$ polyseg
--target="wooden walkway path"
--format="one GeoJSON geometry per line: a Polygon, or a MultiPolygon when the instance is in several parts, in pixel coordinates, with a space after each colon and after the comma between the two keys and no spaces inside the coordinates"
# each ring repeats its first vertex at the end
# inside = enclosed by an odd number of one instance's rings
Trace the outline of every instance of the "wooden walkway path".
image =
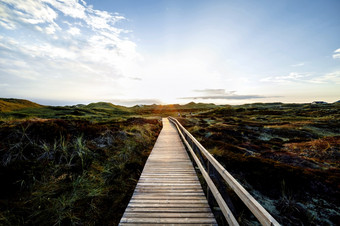
{"type": "Polygon", "coordinates": [[[163,128],[147,161],[129,204],[121,220],[119,225],[134,225],[138,224],[151,225],[156,224],[169,225],[217,225],[216,221],[211,211],[191,161],[180,138],[176,129],[168,120],[167,118],[163,118],[163,128]]]}

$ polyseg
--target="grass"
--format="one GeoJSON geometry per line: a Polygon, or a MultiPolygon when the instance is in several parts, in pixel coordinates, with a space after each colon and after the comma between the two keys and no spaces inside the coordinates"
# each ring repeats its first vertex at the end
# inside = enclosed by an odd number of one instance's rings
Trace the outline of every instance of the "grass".
{"type": "Polygon", "coordinates": [[[41,105],[34,103],[30,101],[19,99],[12,99],[0,98],[0,112],[10,112],[16,110],[28,108],[34,109],[32,108],[38,108],[42,107],[41,105]]]}

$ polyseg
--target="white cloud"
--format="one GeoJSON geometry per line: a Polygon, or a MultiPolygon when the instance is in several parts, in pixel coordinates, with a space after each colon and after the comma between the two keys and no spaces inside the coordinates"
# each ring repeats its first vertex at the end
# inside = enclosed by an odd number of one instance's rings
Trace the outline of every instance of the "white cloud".
{"type": "Polygon", "coordinates": [[[340,59],[340,48],[336,50],[335,50],[333,54],[333,58],[336,59],[340,59]]]}
{"type": "Polygon", "coordinates": [[[311,75],[310,73],[304,73],[292,72],[287,75],[283,76],[272,76],[261,79],[260,81],[267,82],[283,83],[303,81],[303,80],[311,75]]]}
{"type": "Polygon", "coordinates": [[[85,19],[87,17],[86,14],[86,6],[83,5],[78,2],[78,0],[42,0],[42,2],[47,3],[49,4],[63,13],[64,15],[69,16],[73,18],[85,19]]]}
{"type": "Polygon", "coordinates": [[[0,26],[1,26],[7,29],[12,30],[16,28],[16,26],[14,22],[12,21],[11,14],[9,11],[9,10],[4,4],[0,2],[0,26]]]}
{"type": "Polygon", "coordinates": [[[308,83],[311,84],[311,83],[318,84],[327,84],[331,83],[336,84],[340,84],[340,71],[337,71],[319,76],[315,76],[314,74],[313,78],[311,73],[299,73],[293,72],[286,76],[281,76],[267,77],[260,80],[264,82],[269,82],[287,84],[294,82],[298,82],[306,84],[308,83]]]}
{"type": "Polygon", "coordinates": [[[334,71],[336,72],[329,73],[319,77],[313,78],[315,79],[310,80],[311,83],[322,84],[331,83],[340,85],[340,71],[334,71]]]}
{"type": "Polygon", "coordinates": [[[52,23],[56,19],[58,15],[52,8],[40,1],[32,0],[24,0],[26,1],[18,0],[2,0],[1,7],[1,11],[4,13],[1,13],[1,19],[10,26],[14,26],[14,28],[21,22],[29,24],[52,23]]]}
{"type": "Polygon", "coordinates": [[[38,97],[42,94],[53,93],[49,91],[55,89],[54,95],[61,92],[66,96],[73,96],[76,90],[81,95],[101,98],[107,95],[117,95],[125,91],[119,85],[117,79],[123,77],[127,78],[136,74],[134,64],[140,59],[140,55],[136,52],[136,44],[123,36],[130,31],[116,27],[116,22],[125,19],[117,13],[111,13],[94,9],[84,1],[72,0],[1,0],[0,5],[0,28],[12,31],[3,34],[0,38],[0,81],[6,84],[20,86],[20,92],[33,93],[38,97]],[[25,81],[40,81],[35,83],[25,83],[25,81]],[[113,91],[112,87],[118,89],[113,91]]]}
{"type": "Polygon", "coordinates": [[[51,34],[49,35],[54,34],[55,34],[56,30],[58,29],[59,30],[60,29],[59,26],[52,24],[48,25],[46,28],[45,26],[45,30],[46,34],[51,34]]]}
{"type": "Polygon", "coordinates": [[[35,26],[36,30],[37,30],[41,32],[43,32],[43,29],[39,26],[37,25],[35,26]]]}
{"type": "Polygon", "coordinates": [[[224,89],[201,89],[199,90],[192,90],[195,92],[203,93],[207,95],[219,95],[232,94],[236,92],[237,91],[227,91],[224,89]]]}
{"type": "Polygon", "coordinates": [[[72,27],[66,32],[70,33],[70,34],[75,36],[76,35],[80,35],[80,33],[81,33],[79,28],[75,27],[72,27]]]}

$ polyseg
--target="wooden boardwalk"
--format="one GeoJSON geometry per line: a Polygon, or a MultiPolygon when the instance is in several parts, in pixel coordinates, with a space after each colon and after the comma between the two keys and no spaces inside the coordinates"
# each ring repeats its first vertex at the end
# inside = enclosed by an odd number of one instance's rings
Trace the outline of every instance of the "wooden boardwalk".
{"type": "Polygon", "coordinates": [[[217,225],[216,221],[211,211],[191,161],[180,138],[176,129],[168,120],[167,118],[163,118],[163,128],[147,161],[129,204],[121,220],[119,225],[134,225],[138,224],[151,225],[155,224],[158,225],[217,225]]]}

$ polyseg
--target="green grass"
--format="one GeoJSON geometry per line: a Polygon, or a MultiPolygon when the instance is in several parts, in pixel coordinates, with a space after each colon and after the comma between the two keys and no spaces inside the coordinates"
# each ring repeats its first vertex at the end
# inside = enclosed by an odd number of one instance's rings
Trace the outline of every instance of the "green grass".
{"type": "Polygon", "coordinates": [[[0,112],[10,112],[10,111],[22,109],[27,108],[38,108],[43,107],[40,105],[27,100],[18,99],[8,98],[0,98],[0,112]]]}

